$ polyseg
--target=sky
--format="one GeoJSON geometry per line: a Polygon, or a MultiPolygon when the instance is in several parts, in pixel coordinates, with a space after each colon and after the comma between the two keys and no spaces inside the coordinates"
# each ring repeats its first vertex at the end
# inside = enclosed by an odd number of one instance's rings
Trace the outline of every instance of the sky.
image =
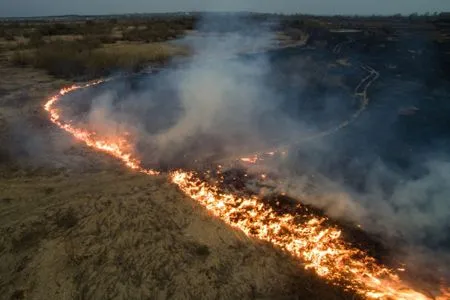
{"type": "Polygon", "coordinates": [[[244,11],[290,13],[321,14],[363,14],[367,15],[378,14],[388,14],[403,13],[401,14],[450,11],[450,0],[161,0],[157,1],[152,0],[38,0],[0,0],[0,17],[21,17],[78,14],[110,14],[133,13],[146,13],[192,11],[244,11]]]}

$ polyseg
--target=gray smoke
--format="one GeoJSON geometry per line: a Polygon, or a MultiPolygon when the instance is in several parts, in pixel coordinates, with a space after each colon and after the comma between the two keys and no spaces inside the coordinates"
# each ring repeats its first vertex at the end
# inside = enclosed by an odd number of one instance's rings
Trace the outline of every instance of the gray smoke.
{"type": "MultiPolygon", "coordinates": [[[[184,42],[191,46],[194,54],[188,60],[170,67],[158,74],[151,84],[141,90],[129,92],[124,96],[108,91],[94,97],[88,116],[89,124],[102,134],[114,136],[128,132],[134,139],[137,151],[144,161],[154,165],[170,162],[178,168],[177,161],[185,165],[201,159],[233,157],[290,143],[315,134],[329,127],[331,117],[345,114],[346,110],[337,104],[342,100],[339,94],[320,96],[320,86],[317,93],[325,105],[322,110],[328,116],[320,120],[311,115],[306,114],[297,119],[281,108],[282,104],[291,101],[292,92],[307,91],[312,86],[326,83],[334,88],[342,87],[343,83],[338,78],[328,76],[322,67],[308,57],[298,56],[284,63],[286,67],[299,68],[290,77],[275,69],[268,56],[262,53],[274,45],[275,35],[270,29],[242,22],[242,30],[231,33],[192,35],[185,38],[184,42]],[[287,90],[278,90],[274,82],[282,83],[287,90]],[[243,53],[260,53],[250,56],[243,53]],[[279,74],[274,79],[273,73],[279,74]]],[[[269,164],[270,171],[277,173],[282,180],[275,183],[272,192],[285,192],[307,203],[323,209],[332,217],[345,219],[362,225],[365,230],[382,235],[388,239],[402,240],[408,247],[420,247],[427,244],[426,251],[436,253],[449,245],[450,200],[450,162],[447,156],[431,153],[415,158],[413,165],[421,171],[414,174],[405,173],[379,159],[374,159],[367,165],[357,157],[345,152],[352,147],[359,147],[360,140],[342,139],[327,136],[317,140],[301,142],[289,149],[289,157],[269,164]],[[345,171],[341,171],[341,164],[335,163],[346,156],[345,171]]],[[[207,28],[209,24],[207,18],[200,28],[207,28]]]]}

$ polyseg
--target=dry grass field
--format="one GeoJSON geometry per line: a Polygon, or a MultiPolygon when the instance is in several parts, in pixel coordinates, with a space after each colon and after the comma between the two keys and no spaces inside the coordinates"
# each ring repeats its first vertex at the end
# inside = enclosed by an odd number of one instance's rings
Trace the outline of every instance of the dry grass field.
{"type": "MultiPolygon", "coordinates": [[[[174,56],[190,55],[191,49],[168,42],[194,30],[194,18],[141,20],[137,18],[55,23],[51,22],[0,23],[0,299],[270,299],[360,299],[357,295],[327,283],[311,272],[305,270],[301,263],[267,243],[251,239],[212,216],[194,201],[183,194],[163,175],[151,177],[131,171],[109,156],[92,150],[52,124],[42,107],[47,98],[62,87],[75,81],[102,77],[118,71],[134,72],[152,65],[162,65],[174,56]]],[[[345,28],[351,25],[357,29],[363,19],[338,20],[339,24],[332,23],[326,17],[301,20],[288,18],[277,34],[278,47],[288,47],[308,44],[328,46],[322,27],[345,28]]],[[[386,31],[391,28],[383,23],[376,30],[370,25],[367,33],[386,31]]],[[[332,66],[350,66],[350,61],[343,57],[332,66]]],[[[332,77],[336,85],[341,84],[341,77],[332,77]]],[[[440,38],[441,43],[448,40],[446,31],[440,38]]]]}
{"type": "MultiPolygon", "coordinates": [[[[0,61],[0,299],[354,299],[354,296],[324,282],[311,273],[304,271],[301,264],[267,244],[252,240],[212,217],[192,200],[185,197],[162,176],[153,178],[127,170],[108,156],[94,152],[49,123],[41,106],[47,96],[68,82],[50,76],[37,69],[12,67],[9,61],[11,53],[4,51],[0,61]]],[[[120,52],[139,51],[131,46],[120,44],[95,50],[120,52]]],[[[146,45],[152,49],[165,49],[162,45],[146,45]]]]}

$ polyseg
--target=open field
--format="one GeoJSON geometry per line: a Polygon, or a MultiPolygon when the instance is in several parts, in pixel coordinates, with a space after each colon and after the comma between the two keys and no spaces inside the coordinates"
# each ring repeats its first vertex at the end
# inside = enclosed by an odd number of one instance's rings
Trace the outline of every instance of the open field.
{"type": "Polygon", "coordinates": [[[302,270],[298,263],[267,244],[253,241],[209,215],[200,207],[182,194],[163,177],[149,178],[145,175],[132,173],[107,156],[93,152],[48,123],[40,106],[45,98],[64,82],[53,79],[39,71],[6,67],[4,60],[1,71],[1,128],[2,144],[0,178],[1,252],[0,283],[1,299],[167,299],[217,298],[224,299],[311,299],[320,294],[321,299],[353,298],[339,289],[327,285],[312,274],[302,270]],[[33,141],[33,136],[43,137],[33,141]]]}
{"type": "MultiPolygon", "coordinates": [[[[98,21],[65,20],[60,22],[29,21],[18,27],[2,24],[0,43],[0,258],[0,299],[359,299],[358,295],[326,283],[311,271],[305,271],[301,263],[267,243],[254,240],[213,217],[197,203],[180,192],[164,175],[152,177],[131,171],[109,156],[92,150],[52,124],[42,107],[46,99],[60,88],[79,80],[85,80],[122,72],[135,72],[151,66],[163,66],[174,57],[191,55],[191,49],[170,42],[194,27],[193,19],[187,18],[152,23],[145,19],[129,19],[114,18],[98,21]]],[[[390,30],[401,31],[406,25],[393,19],[343,19],[339,20],[323,18],[300,20],[288,19],[280,26],[277,38],[281,47],[303,46],[339,53],[347,40],[346,36],[328,31],[348,27],[362,29],[363,42],[354,45],[368,52],[373,45],[385,44],[391,37],[390,30]]],[[[419,27],[434,37],[445,62],[450,62],[449,36],[447,29],[430,30],[430,25],[417,21],[419,27]]],[[[355,80],[356,92],[364,102],[358,115],[368,107],[367,90],[378,73],[373,71],[366,81],[355,80]]],[[[331,69],[353,67],[351,61],[344,54],[327,67],[331,69]]],[[[335,75],[334,87],[344,86],[342,77],[335,75]]],[[[322,64],[312,80],[320,81],[322,64]]],[[[392,68],[384,62],[380,64],[382,72],[392,68]]]]}

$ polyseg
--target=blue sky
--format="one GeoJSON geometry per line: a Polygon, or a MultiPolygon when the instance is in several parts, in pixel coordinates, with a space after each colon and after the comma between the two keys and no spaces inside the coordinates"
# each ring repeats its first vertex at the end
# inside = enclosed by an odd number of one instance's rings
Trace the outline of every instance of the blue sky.
{"type": "Polygon", "coordinates": [[[250,11],[267,12],[327,14],[388,14],[401,13],[408,14],[414,12],[435,12],[450,11],[450,0],[221,0],[162,0],[158,1],[150,0],[61,0],[0,0],[0,17],[34,16],[72,14],[94,14],[158,12],[187,11],[250,11]]]}

